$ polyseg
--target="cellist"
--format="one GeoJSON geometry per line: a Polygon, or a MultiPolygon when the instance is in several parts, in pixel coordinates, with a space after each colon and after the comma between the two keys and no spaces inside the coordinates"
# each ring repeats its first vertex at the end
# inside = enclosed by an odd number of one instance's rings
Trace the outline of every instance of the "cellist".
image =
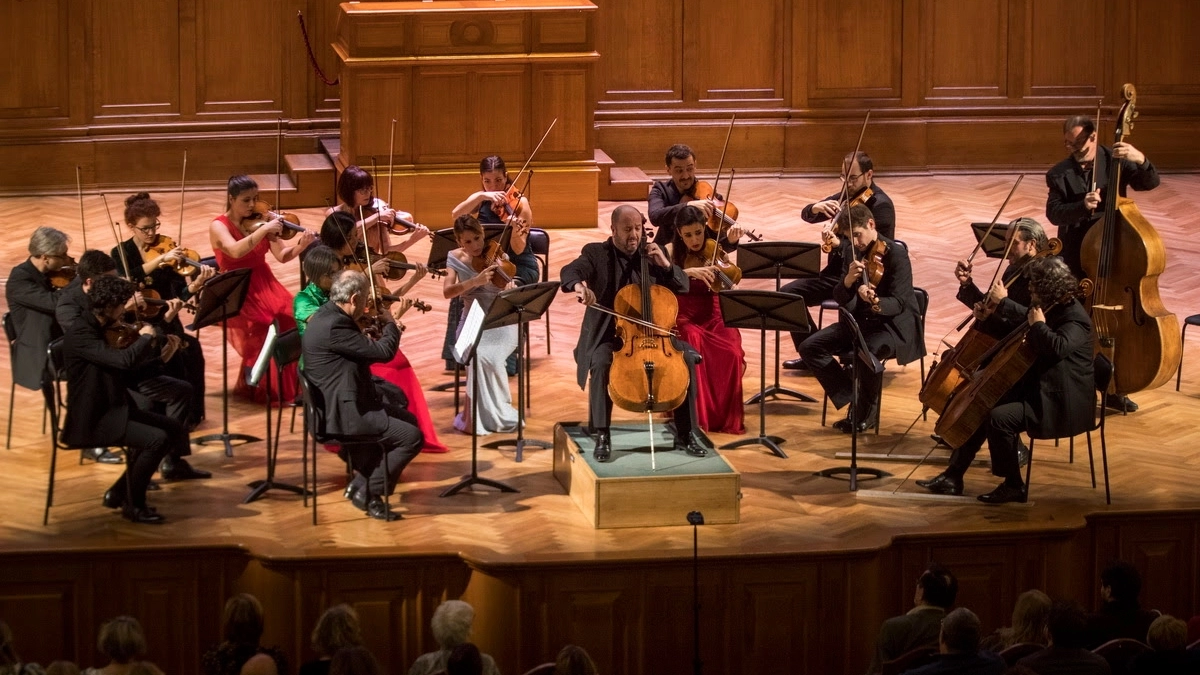
{"type": "MultiPolygon", "coordinates": [[[[611,315],[598,310],[595,306],[610,309],[619,290],[627,284],[640,282],[641,257],[646,255],[653,282],[677,293],[685,293],[689,288],[689,278],[679,266],[672,264],[659,245],[647,240],[639,251],[639,243],[643,241],[645,217],[632,205],[620,205],[612,213],[612,235],[607,241],[585,244],[578,258],[564,266],[561,272],[561,288],[564,293],[575,293],[578,301],[588,306],[575,350],[578,386],[588,389],[589,425],[595,436],[594,458],[601,462],[612,461],[610,421],[613,404],[608,391],[610,369],[615,351],[622,347],[615,334],[615,320],[611,315]]],[[[686,399],[674,415],[676,430],[674,449],[699,457],[707,455],[707,449],[692,436],[696,418],[697,380],[695,376],[696,352],[676,339],[676,347],[682,349],[691,378],[686,399]]]]}
{"type": "MultiPolygon", "coordinates": [[[[1081,248],[1085,235],[1104,214],[1108,195],[1103,194],[1101,187],[1106,185],[1115,160],[1121,163],[1119,196],[1125,197],[1129,188],[1139,191],[1153,190],[1161,183],[1155,167],[1141,151],[1126,142],[1117,143],[1111,148],[1099,145],[1097,127],[1090,116],[1076,115],[1066,119],[1063,125],[1063,143],[1070,154],[1046,173],[1048,190],[1046,213],[1048,220],[1058,227],[1057,237],[1062,243],[1062,257],[1076,278],[1085,278],[1081,257],[1081,248]]],[[[1125,396],[1106,395],[1105,402],[1108,407],[1123,412],[1135,412],[1138,406],[1125,396]]]]}
{"type": "Polygon", "coordinates": [[[961,495],[963,491],[963,476],[986,438],[991,456],[992,473],[1004,479],[1003,483],[992,491],[978,496],[979,501],[990,504],[1027,501],[1027,490],[1020,474],[1018,454],[1022,445],[1020,434],[1026,431],[1041,438],[1068,437],[1087,431],[1093,425],[1093,341],[1091,320],[1082,305],[1073,296],[1079,284],[1061,259],[1052,256],[1031,260],[1022,273],[1028,278],[1031,304],[1025,317],[1029,327],[1024,339],[1038,357],[1023,377],[992,409],[979,429],[964,443],[953,451],[948,468],[930,480],[917,480],[918,485],[934,493],[961,495]]]}
{"type": "Polygon", "coordinates": [[[957,299],[972,310],[978,323],[976,327],[990,336],[1001,340],[1024,321],[1030,302],[1027,276],[1023,272],[1028,259],[1048,247],[1048,240],[1040,223],[1030,218],[1020,218],[1008,224],[1006,239],[1008,265],[1000,279],[995,281],[987,293],[982,292],[975,284],[972,278],[972,264],[966,260],[959,260],[955,269],[955,275],[960,284],[957,299]]]}

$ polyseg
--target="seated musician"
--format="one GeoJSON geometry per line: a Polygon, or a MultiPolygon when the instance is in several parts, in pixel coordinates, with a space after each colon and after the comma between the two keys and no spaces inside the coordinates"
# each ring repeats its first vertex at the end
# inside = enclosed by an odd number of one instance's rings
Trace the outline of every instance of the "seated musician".
{"type": "Polygon", "coordinates": [[[370,173],[358,166],[352,165],[344,170],[338,179],[337,192],[340,202],[325,213],[327,217],[338,211],[352,215],[357,223],[365,225],[367,242],[372,251],[383,253],[391,251],[403,252],[416,243],[431,234],[427,227],[415,222],[403,240],[395,244],[391,242],[389,229],[395,226],[398,220],[412,222],[413,216],[409,213],[395,209],[375,196],[373,189],[373,179],[370,173]],[[359,220],[361,206],[363,219],[359,220]]]}
{"type": "MultiPolygon", "coordinates": [[[[612,235],[607,241],[586,244],[577,259],[563,267],[561,274],[562,292],[575,293],[579,301],[588,306],[575,351],[578,385],[588,390],[589,425],[596,438],[594,457],[601,462],[611,461],[610,418],[613,404],[608,392],[609,376],[614,351],[622,348],[615,332],[615,318],[596,309],[592,305],[611,310],[618,291],[626,285],[639,282],[641,256],[647,256],[653,281],[676,293],[687,292],[689,279],[682,269],[672,264],[657,244],[647,241],[641,249],[644,216],[632,206],[620,205],[612,212],[612,235]]],[[[708,450],[692,436],[696,418],[697,380],[695,373],[696,353],[677,339],[675,346],[683,351],[691,379],[687,397],[674,416],[676,431],[674,448],[695,456],[705,456],[708,450]]]]}
{"type": "MultiPolygon", "coordinates": [[[[734,434],[745,433],[742,379],[746,367],[740,332],[724,323],[717,294],[711,289],[721,268],[701,257],[707,243],[713,240],[703,213],[699,208],[687,206],[680,211],[676,221],[675,238],[671,245],[670,256],[673,263],[683,269],[691,282],[687,293],[677,293],[679,308],[677,328],[681,339],[694,348],[703,358],[694,371],[697,379],[697,423],[703,430],[734,434]]],[[[725,252],[719,251],[720,260],[727,262],[725,252]]]]}
{"type": "MultiPolygon", "coordinates": [[[[794,280],[784,285],[780,290],[803,296],[806,306],[813,307],[833,298],[833,289],[842,280],[843,260],[852,256],[850,246],[833,232],[833,219],[837,216],[842,195],[840,191],[821,201],[807,205],[801,210],[801,218],[807,222],[826,224],[822,234],[823,238],[828,237],[834,247],[827,255],[827,263],[817,277],[794,280]]],[[[889,240],[895,237],[895,210],[893,202],[874,182],[873,162],[867,153],[859,151],[856,157],[852,152],[844,158],[841,168],[841,178],[845,186],[848,202],[853,203],[857,198],[869,209],[876,224],[877,231],[889,240]],[[871,190],[871,196],[863,201],[860,197],[871,190]]],[[[808,370],[801,358],[784,361],[783,368],[793,370],[808,370]]],[[[793,331],[791,337],[797,351],[806,334],[793,331]]],[[[810,311],[809,326],[817,326],[810,311]]]]}
{"type": "MultiPolygon", "coordinates": [[[[1116,163],[1120,164],[1119,196],[1125,197],[1129,188],[1139,191],[1149,191],[1159,186],[1160,179],[1155,167],[1141,151],[1126,142],[1117,143],[1111,148],[1099,145],[1095,123],[1088,115],[1076,115],[1066,119],[1063,126],[1063,142],[1070,154],[1046,173],[1048,192],[1045,215],[1057,228],[1057,237],[1062,243],[1061,257],[1073,274],[1080,279],[1088,277],[1082,265],[1081,250],[1085,235],[1104,215],[1108,197],[1104,192],[1116,163]]],[[[1107,407],[1124,412],[1135,412],[1139,407],[1126,396],[1111,394],[1104,397],[1107,407]]]]}
{"type": "Polygon", "coordinates": [[[47,347],[52,340],[63,334],[54,317],[59,294],[50,277],[61,270],[69,259],[67,252],[69,238],[65,233],[50,227],[39,227],[32,233],[28,246],[29,258],[12,269],[4,286],[11,319],[17,333],[12,369],[13,382],[26,388],[36,390],[41,388],[47,360],[47,347]]]}
{"type": "MultiPolygon", "coordinates": [[[[194,398],[192,386],[188,382],[169,375],[163,367],[176,359],[183,344],[178,337],[163,331],[160,324],[148,322],[162,339],[162,345],[157,358],[148,359],[129,373],[126,380],[134,402],[141,410],[153,410],[155,404],[161,405],[164,414],[179,423],[186,431],[190,428],[190,407],[194,398]]],[[[109,255],[97,250],[87,250],[80,256],[76,277],[61,293],[56,311],[57,320],[64,332],[69,331],[93,309],[88,294],[96,279],[104,276],[117,276],[117,264],[109,255]]],[[[210,472],[193,468],[183,457],[191,453],[190,444],[173,446],[160,467],[164,480],[186,480],[212,477],[210,472]]],[[[166,322],[173,320],[183,305],[181,300],[171,299],[158,315],[166,322]]],[[[135,291],[126,304],[126,312],[133,312],[145,304],[140,292],[135,291]]],[[[120,463],[120,455],[103,447],[103,452],[95,456],[101,463],[120,463]]]]}
{"type": "Polygon", "coordinates": [[[1040,251],[1047,249],[1048,241],[1040,223],[1030,218],[1020,218],[1008,224],[1006,239],[1008,265],[1000,279],[994,282],[986,294],[975,285],[972,276],[972,264],[966,260],[959,260],[956,266],[955,274],[960,284],[957,299],[972,310],[977,321],[976,327],[991,337],[1001,339],[1026,320],[1026,315],[1030,302],[1027,276],[1023,272],[1026,265],[1040,251]]]}
{"type": "MultiPolygon", "coordinates": [[[[662,246],[669,244],[675,236],[675,220],[684,206],[691,205],[702,210],[707,221],[714,213],[720,213],[720,208],[713,198],[698,199],[695,195],[698,183],[695,170],[696,158],[691,148],[683,144],[675,144],[668,149],[665,156],[665,164],[671,178],[653,183],[648,199],[648,212],[650,221],[656,229],[654,242],[662,246]]],[[[719,242],[726,251],[734,251],[743,233],[742,227],[734,225],[721,234],[719,242]]],[[[717,200],[723,199],[720,195],[716,195],[717,200]]]]}
{"type": "Polygon", "coordinates": [[[918,485],[936,493],[960,495],[963,491],[963,477],[986,438],[989,446],[992,473],[1004,479],[1003,483],[991,492],[978,496],[979,501],[991,504],[1027,501],[1027,492],[1018,467],[1019,434],[1026,431],[1039,438],[1069,437],[1084,432],[1093,425],[1094,390],[1092,325],[1087,312],[1073,295],[1079,285],[1063,261],[1055,256],[1033,259],[1022,272],[1028,279],[1031,302],[1026,319],[1030,327],[1025,339],[1037,354],[1037,360],[1021,380],[1001,398],[969,440],[953,451],[948,469],[931,479],[917,481],[918,485]]]}
{"type": "MultiPolygon", "coordinates": [[[[856,320],[871,352],[879,359],[894,358],[902,365],[920,358],[926,352],[918,331],[919,311],[912,284],[912,272],[907,250],[877,231],[870,209],[863,205],[855,205],[838,214],[836,221],[841,235],[849,239],[854,253],[843,259],[842,278],[834,289],[834,297],[856,320]],[[875,287],[863,282],[866,260],[879,241],[888,248],[882,257],[883,274],[875,287]]],[[[852,402],[853,380],[834,357],[853,348],[855,335],[843,319],[813,334],[800,344],[800,353],[838,410],[852,402]]],[[[849,434],[855,424],[860,432],[873,426],[878,418],[877,402],[883,375],[871,373],[855,364],[859,377],[859,395],[846,418],[833,424],[834,428],[849,434]]]]}
{"type": "Polygon", "coordinates": [[[131,345],[122,349],[108,344],[106,335],[126,312],[126,303],[135,293],[135,286],[127,280],[113,276],[102,275],[92,281],[88,296],[92,308],[75,323],[65,337],[63,355],[68,384],[66,415],[62,431],[63,443],[74,446],[126,446],[130,452],[130,462],[125,472],[104,495],[103,504],[110,508],[122,508],[123,517],[133,522],[155,524],[165,519],[146,503],[146,489],[156,468],[167,455],[183,456],[190,448],[187,433],[179,423],[170,417],[139,409],[129,394],[127,377],[140,366],[159,357],[163,342],[151,325],[142,325],[131,345]]]}
{"type": "Polygon", "coordinates": [[[355,270],[342,270],[333,278],[327,302],[309,318],[302,340],[304,372],[325,398],[326,430],[332,434],[376,437],[384,445],[384,454],[379,454],[374,444],[353,444],[348,449],[357,475],[350,496],[352,503],[373,518],[389,521],[397,517],[385,508],[382,495],[392,493],[403,470],[419,452],[423,442],[423,435],[415,425],[406,420],[406,411],[393,409],[380,395],[372,379],[370,365],[392,360],[398,347],[403,327],[397,319],[385,321],[378,341],[365,336],[356,322],[365,310],[370,292],[367,276],[355,270]]]}

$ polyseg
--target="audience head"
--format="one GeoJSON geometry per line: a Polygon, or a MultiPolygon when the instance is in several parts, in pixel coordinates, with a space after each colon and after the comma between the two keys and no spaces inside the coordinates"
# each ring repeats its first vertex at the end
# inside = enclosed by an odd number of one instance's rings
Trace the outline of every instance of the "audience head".
{"type": "Polygon", "coordinates": [[[7,623],[0,621],[0,665],[15,665],[20,663],[20,659],[15,650],[14,639],[13,633],[7,623]]]}
{"type": "Polygon", "coordinates": [[[330,664],[329,675],[380,675],[380,668],[373,654],[367,649],[361,646],[342,648],[334,654],[330,664]]]}
{"type": "Polygon", "coordinates": [[[145,654],[147,648],[144,635],[141,626],[135,618],[128,616],[119,616],[102,625],[98,635],[97,646],[100,652],[106,655],[113,663],[126,664],[140,660],[145,654]]]}
{"type": "Polygon", "coordinates": [[[340,604],[328,609],[322,614],[312,632],[311,640],[314,650],[323,657],[331,657],[340,650],[345,648],[362,646],[362,638],[358,616],[353,608],[346,604],[340,604]]]}
{"type": "Polygon", "coordinates": [[[978,617],[967,608],[960,607],[948,613],[942,621],[940,637],[941,653],[975,653],[979,651],[981,626],[978,617]]]}
{"type": "Polygon", "coordinates": [[[45,675],[80,675],[80,670],[77,664],[71,661],[62,660],[58,660],[50,663],[45,669],[45,675]]]}
{"type": "Polygon", "coordinates": [[[1101,593],[1105,600],[1121,603],[1136,603],[1140,594],[1142,580],[1139,572],[1133,565],[1125,561],[1115,560],[1105,567],[1101,574],[1101,593]]]}
{"type": "Polygon", "coordinates": [[[1147,635],[1147,644],[1153,649],[1158,652],[1183,651],[1187,646],[1187,624],[1181,620],[1168,615],[1163,615],[1154,620],[1150,625],[1147,635]]]}
{"type": "Polygon", "coordinates": [[[957,579],[949,569],[936,563],[931,563],[918,579],[915,603],[922,604],[948,609],[953,605],[956,598],[958,587],[957,579]]]}
{"type": "Polygon", "coordinates": [[[556,657],[554,675],[597,675],[597,669],[589,654],[581,647],[574,645],[565,645],[556,657]]]}
{"type": "Polygon", "coordinates": [[[451,650],[447,658],[446,675],[482,675],[483,665],[481,653],[474,644],[467,642],[456,646],[451,650]]]}
{"type": "Polygon", "coordinates": [[[1052,602],[1050,598],[1043,592],[1035,589],[1024,592],[1018,598],[1012,614],[1012,643],[1046,643],[1046,625],[1052,602]]]}
{"type": "Polygon", "coordinates": [[[469,604],[460,600],[449,600],[438,606],[431,619],[431,627],[434,638],[443,649],[449,649],[469,641],[474,617],[474,608],[469,604]]]}
{"type": "Polygon", "coordinates": [[[1055,647],[1071,649],[1086,647],[1086,626],[1087,620],[1083,608],[1075,601],[1055,601],[1052,606],[1048,617],[1047,626],[1051,641],[1055,647]]]}
{"type": "Polygon", "coordinates": [[[258,645],[264,629],[264,612],[261,604],[255,596],[247,593],[241,593],[230,598],[225,605],[223,617],[223,632],[225,641],[233,644],[244,645],[258,645]]]}
{"type": "MultiPolygon", "coordinates": [[[[154,663],[147,661],[139,661],[132,664],[127,672],[127,675],[164,675],[163,671],[154,663]]],[[[247,673],[244,675],[256,675],[252,673],[247,673]]]]}

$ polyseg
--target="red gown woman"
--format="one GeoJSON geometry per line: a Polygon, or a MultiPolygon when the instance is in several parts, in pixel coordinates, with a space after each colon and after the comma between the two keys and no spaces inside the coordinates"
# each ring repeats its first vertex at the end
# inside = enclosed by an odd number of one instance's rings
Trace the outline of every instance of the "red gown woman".
{"type": "Polygon", "coordinates": [[[739,330],[725,326],[720,310],[718,296],[709,288],[715,268],[705,265],[687,265],[688,253],[698,254],[703,248],[706,240],[706,227],[703,213],[697,208],[686,208],[677,217],[675,238],[672,244],[672,261],[681,266],[690,279],[689,293],[677,295],[678,305],[677,330],[681,339],[693,347],[704,359],[696,366],[697,390],[697,424],[706,431],[734,434],[745,433],[742,379],[746,366],[739,330]]]}

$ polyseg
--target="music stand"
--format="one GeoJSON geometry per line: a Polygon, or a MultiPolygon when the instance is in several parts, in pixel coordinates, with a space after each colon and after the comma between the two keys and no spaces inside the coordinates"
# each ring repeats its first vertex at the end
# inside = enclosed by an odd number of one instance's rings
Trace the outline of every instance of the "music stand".
{"type": "Polygon", "coordinates": [[[221,322],[222,342],[223,425],[221,433],[205,435],[192,440],[194,444],[203,445],[219,442],[223,444],[226,457],[233,457],[232,440],[244,443],[257,442],[263,439],[247,434],[230,434],[228,425],[229,421],[228,356],[227,319],[235,317],[239,314],[247,295],[252,269],[242,268],[221,273],[208,280],[199,296],[194,322],[190,328],[196,330],[221,322]]]}
{"type": "Polygon", "coordinates": [[[545,449],[553,448],[553,444],[545,441],[524,438],[523,431],[525,416],[525,342],[527,337],[524,329],[528,322],[540,319],[548,308],[559,290],[559,282],[549,281],[517,287],[498,294],[488,312],[488,317],[516,317],[511,322],[486,326],[490,328],[513,324],[518,324],[518,418],[516,439],[489,442],[483,446],[492,450],[511,446],[515,447],[515,462],[522,462],[524,447],[529,446],[545,449]]]}
{"type": "Polygon", "coordinates": [[[975,238],[988,258],[1003,258],[1007,249],[1007,240],[1008,224],[996,223],[993,228],[992,223],[971,223],[972,232],[975,238]],[[992,232],[987,233],[990,227],[992,232]]]}
{"type": "MultiPolygon", "coordinates": [[[[791,293],[754,290],[725,290],[718,294],[723,321],[728,327],[760,330],[760,348],[765,355],[766,334],[767,330],[806,331],[810,329],[806,308],[802,297],[791,293]]],[[[760,394],[755,397],[758,404],[760,420],[760,429],[757,437],[746,438],[721,446],[721,449],[731,449],[747,445],[760,444],[768,448],[772,453],[781,458],[788,458],[779,446],[785,440],[777,436],[768,436],[765,432],[765,406],[766,376],[765,357],[760,362],[760,394]]]]}
{"type": "Polygon", "coordinates": [[[851,492],[857,491],[858,474],[862,473],[873,479],[888,477],[890,473],[877,469],[857,466],[858,423],[856,406],[859,398],[860,378],[860,370],[864,367],[869,368],[873,374],[880,375],[884,369],[883,363],[871,352],[852,313],[839,305],[843,324],[849,326],[854,336],[854,354],[849,363],[852,381],[852,396],[848,417],[851,422],[851,462],[849,467],[836,467],[815,472],[814,476],[833,477],[840,475],[849,475],[849,488],[851,492]]]}
{"type": "MultiPolygon", "coordinates": [[[[737,262],[744,278],[775,278],[776,291],[780,291],[782,279],[812,278],[818,276],[820,268],[820,245],[815,243],[795,242],[749,242],[738,247],[737,262]]],[[[815,398],[794,390],[782,387],[779,382],[780,372],[780,356],[779,333],[776,329],[775,338],[775,352],[774,383],[746,401],[747,405],[755,403],[762,397],[784,395],[791,396],[802,402],[816,402],[815,398]]],[[[766,359],[765,351],[760,357],[766,359]]]]}
{"type": "MultiPolygon", "coordinates": [[[[280,438],[281,422],[285,405],[283,387],[279,388],[278,395],[279,411],[276,418],[274,443],[272,439],[271,386],[269,375],[265,382],[267,394],[266,419],[267,474],[265,479],[252,481],[246,485],[252,490],[243,500],[242,504],[248,504],[264,496],[268,490],[275,489],[291,492],[298,495],[307,496],[309,492],[304,488],[280,482],[274,480],[280,438]]],[[[268,369],[276,346],[277,336],[277,323],[272,323],[258,359],[247,379],[249,385],[256,387],[268,369]]],[[[278,380],[282,382],[282,368],[277,366],[278,380]]]]}

